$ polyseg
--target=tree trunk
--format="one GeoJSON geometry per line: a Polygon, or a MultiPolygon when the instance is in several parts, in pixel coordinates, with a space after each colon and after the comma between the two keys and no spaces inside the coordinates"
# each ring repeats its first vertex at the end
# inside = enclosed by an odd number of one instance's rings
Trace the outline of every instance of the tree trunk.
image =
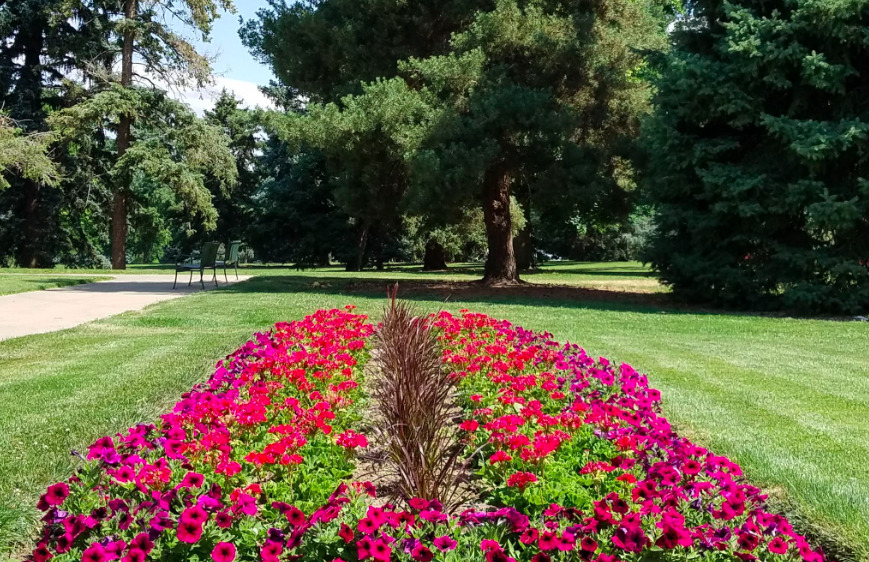
{"type": "Polygon", "coordinates": [[[447,268],[445,247],[441,244],[433,239],[428,241],[425,247],[425,252],[423,260],[423,270],[428,271],[446,270],[447,268]]]}
{"type": "Polygon", "coordinates": [[[370,226],[365,222],[360,229],[359,236],[357,243],[356,254],[346,265],[346,271],[362,271],[365,261],[365,256],[369,236],[370,226]]]}
{"type": "Polygon", "coordinates": [[[510,187],[512,179],[506,164],[500,163],[492,166],[485,173],[483,189],[483,208],[487,237],[488,253],[483,280],[484,285],[501,285],[516,284],[520,282],[514,251],[511,228],[510,203],[510,187]]]}
{"type": "MultiPolygon", "coordinates": [[[[22,33],[23,37],[17,39],[24,44],[24,59],[20,77],[16,87],[15,96],[17,109],[12,116],[22,120],[22,124],[27,132],[37,131],[44,128],[44,113],[42,107],[42,96],[43,88],[41,58],[44,47],[43,31],[47,26],[47,22],[40,16],[31,21],[22,33]]],[[[18,261],[20,266],[30,268],[48,266],[45,259],[40,258],[47,253],[46,242],[43,238],[44,230],[42,222],[40,187],[37,182],[29,179],[21,178],[24,191],[24,210],[23,241],[18,252],[18,261]]]]}
{"type": "Polygon", "coordinates": [[[534,269],[537,265],[536,260],[536,253],[533,246],[531,238],[531,227],[529,221],[524,229],[519,232],[515,240],[515,249],[517,266],[520,271],[526,271],[534,269]]]}
{"type": "Polygon", "coordinates": [[[23,178],[25,194],[24,203],[25,207],[24,240],[19,252],[19,266],[27,268],[37,268],[42,265],[39,258],[40,248],[40,198],[39,187],[35,181],[23,178]]]}
{"type": "MultiPolygon", "coordinates": [[[[129,182],[131,178],[123,178],[120,185],[115,185],[113,192],[112,233],[112,269],[126,269],[126,245],[128,228],[127,221],[127,211],[129,186],[123,183],[129,182]]],[[[133,75],[133,68],[134,32],[131,28],[124,32],[122,51],[121,87],[127,88],[132,85],[133,75]]],[[[117,137],[117,154],[118,160],[122,157],[130,146],[132,138],[132,118],[128,116],[122,116],[119,121],[117,137]]],[[[136,18],[138,11],[137,0],[125,0],[124,7],[125,19],[132,20],[136,18]]]]}

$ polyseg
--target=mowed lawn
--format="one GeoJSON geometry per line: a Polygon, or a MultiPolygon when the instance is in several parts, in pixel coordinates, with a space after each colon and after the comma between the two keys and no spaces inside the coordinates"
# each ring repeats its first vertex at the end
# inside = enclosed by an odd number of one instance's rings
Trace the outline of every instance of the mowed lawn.
{"type": "Polygon", "coordinates": [[[466,290],[438,282],[470,280],[478,272],[471,268],[447,274],[429,274],[405,268],[379,273],[347,274],[337,269],[300,272],[270,269],[267,274],[224,289],[201,293],[64,331],[0,342],[0,552],[19,552],[31,537],[38,515],[32,507],[44,485],[66,477],[77,463],[68,451],[82,450],[96,438],[140,422],[153,421],[191,385],[206,378],[215,361],[276,321],[300,318],[318,308],[353,304],[376,317],[382,308],[387,281],[404,279],[403,293],[425,310],[470,308],[584,345],[590,352],[630,363],[650,376],[651,384],[664,392],[664,412],[681,432],[742,464],[749,478],[768,489],[806,531],[822,532],[860,560],[869,561],[869,333],[869,323],[688,312],[623,298],[662,290],[638,264],[558,264],[527,278],[534,283],[568,283],[576,292],[466,290]],[[589,298],[586,288],[598,291],[589,298]]]}
{"type": "Polygon", "coordinates": [[[102,276],[82,276],[74,275],[18,273],[10,274],[0,273],[0,296],[19,293],[62,287],[66,287],[108,279],[110,277],[102,276]]]}

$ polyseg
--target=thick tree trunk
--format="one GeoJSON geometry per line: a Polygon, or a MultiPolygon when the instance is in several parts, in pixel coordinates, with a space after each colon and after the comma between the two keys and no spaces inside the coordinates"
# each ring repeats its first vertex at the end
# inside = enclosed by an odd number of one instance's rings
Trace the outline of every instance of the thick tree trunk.
{"type": "Polygon", "coordinates": [[[487,237],[488,253],[483,280],[483,284],[494,285],[516,284],[520,282],[514,251],[511,228],[510,203],[510,187],[512,179],[508,168],[503,164],[495,164],[485,173],[483,189],[483,208],[487,237]]]}
{"type": "Polygon", "coordinates": [[[423,270],[430,271],[446,270],[447,268],[445,247],[435,240],[429,240],[425,247],[425,251],[423,259],[423,270]]]}
{"type": "Polygon", "coordinates": [[[533,246],[531,238],[531,225],[527,223],[525,228],[519,232],[514,241],[517,266],[520,271],[526,271],[534,269],[537,265],[536,260],[536,253],[533,246]]]}
{"type": "MultiPolygon", "coordinates": [[[[113,194],[112,231],[111,235],[112,247],[112,269],[126,269],[126,245],[128,228],[127,221],[127,214],[129,186],[122,184],[131,180],[126,177],[120,185],[114,186],[113,194]]],[[[126,88],[132,86],[133,72],[134,30],[127,30],[124,34],[122,50],[122,61],[121,86],[126,88]]],[[[121,158],[130,146],[132,138],[132,117],[124,116],[119,120],[117,139],[117,157],[121,158]]],[[[125,0],[124,6],[125,18],[129,20],[134,20],[138,12],[137,0],[125,0]]]]}

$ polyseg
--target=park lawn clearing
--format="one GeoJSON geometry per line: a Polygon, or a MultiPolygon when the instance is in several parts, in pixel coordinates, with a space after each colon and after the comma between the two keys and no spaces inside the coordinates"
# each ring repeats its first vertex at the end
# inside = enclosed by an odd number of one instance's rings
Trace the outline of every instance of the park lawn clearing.
{"type": "MultiPolygon", "coordinates": [[[[411,297],[423,310],[470,308],[583,345],[590,352],[628,363],[650,375],[650,384],[664,392],[664,414],[696,441],[741,464],[750,480],[786,497],[786,504],[813,530],[824,530],[861,560],[869,560],[868,468],[861,460],[869,456],[869,368],[864,359],[869,325],[858,323],[674,311],[619,302],[617,293],[610,302],[475,293],[443,304],[443,295],[409,291],[411,297]]],[[[0,343],[0,496],[0,549],[21,552],[39,515],[31,506],[47,484],[66,478],[75,463],[68,450],[85,447],[98,437],[157,417],[194,383],[204,380],[216,360],[274,322],[299,318],[316,309],[355,303],[361,311],[375,315],[382,309],[384,291],[354,290],[351,282],[328,274],[328,286],[313,287],[316,277],[309,273],[261,278],[55,333],[39,335],[0,343]]]]}
{"type": "MultiPolygon", "coordinates": [[[[523,281],[536,285],[562,285],[605,291],[644,294],[662,294],[670,291],[658,281],[650,267],[639,262],[598,262],[552,261],[540,264],[539,268],[522,274],[523,281]]],[[[288,276],[300,279],[310,279],[311,282],[340,283],[359,280],[419,281],[466,283],[480,279],[483,275],[483,266],[478,263],[454,263],[445,271],[424,271],[420,265],[398,264],[387,264],[383,271],[368,270],[363,273],[349,272],[339,265],[306,269],[298,269],[283,264],[243,265],[239,266],[239,274],[258,277],[288,276]]],[[[174,274],[174,267],[163,264],[133,264],[124,270],[84,269],[0,269],[0,276],[7,273],[24,274],[105,275],[174,274]]]]}
{"type": "Polygon", "coordinates": [[[0,296],[63,287],[67,287],[106,280],[110,278],[105,276],[89,276],[85,277],[74,275],[61,275],[57,274],[53,275],[43,274],[5,274],[0,271],[0,296]]]}

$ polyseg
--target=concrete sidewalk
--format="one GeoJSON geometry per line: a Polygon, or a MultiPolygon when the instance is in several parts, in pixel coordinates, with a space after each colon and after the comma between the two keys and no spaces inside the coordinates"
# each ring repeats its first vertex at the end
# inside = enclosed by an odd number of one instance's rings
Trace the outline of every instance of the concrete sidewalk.
{"type": "MultiPolygon", "coordinates": [[[[0,296],[0,340],[70,328],[84,323],[132,310],[138,310],[157,302],[182,297],[202,290],[197,275],[192,286],[187,286],[188,274],[179,275],[177,290],[172,288],[174,275],[136,275],[117,275],[111,280],[59,288],[0,296]]],[[[206,290],[214,289],[214,283],[205,282],[206,290]]],[[[221,275],[218,281],[221,287],[227,285],[221,275]]],[[[246,280],[250,276],[240,276],[239,281],[246,280]]],[[[234,276],[230,276],[230,284],[236,282],[234,276]]]]}

